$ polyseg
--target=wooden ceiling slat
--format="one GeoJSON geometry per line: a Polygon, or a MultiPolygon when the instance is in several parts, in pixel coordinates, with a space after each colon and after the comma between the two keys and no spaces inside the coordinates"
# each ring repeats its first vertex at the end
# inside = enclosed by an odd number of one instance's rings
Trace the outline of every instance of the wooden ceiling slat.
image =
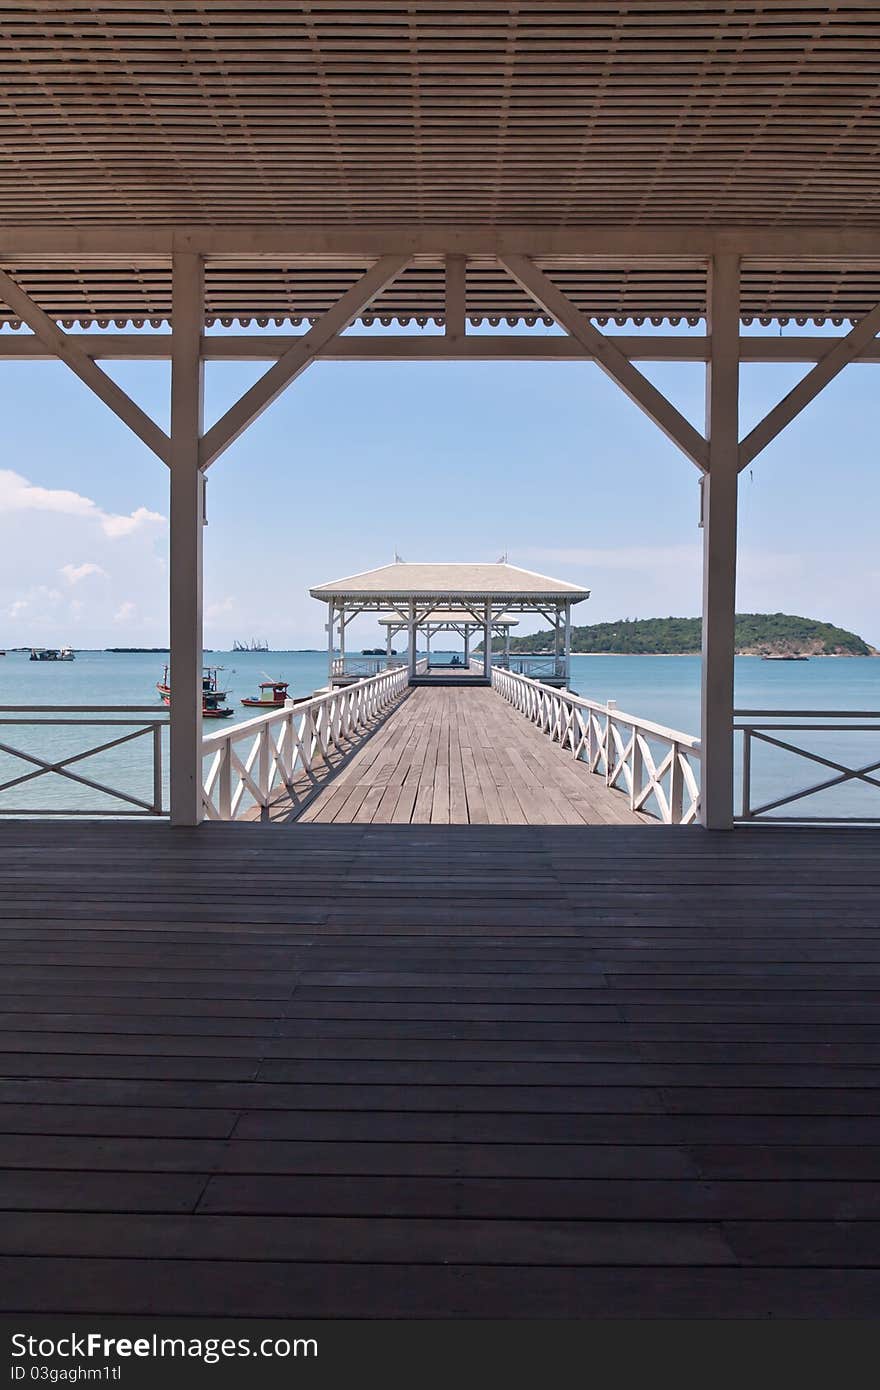
{"type": "MultiPolygon", "coordinates": [[[[389,226],[484,225],[659,227],[735,226],[880,228],[880,3],[764,0],[645,0],[637,6],[604,0],[265,0],[259,6],[230,0],[0,0],[0,219],[10,227],[237,225],[389,226]]],[[[20,273],[49,313],[153,316],[168,309],[168,265],[81,267],[74,273],[49,260],[20,273]]],[[[208,265],[208,307],[229,316],[261,312],[320,314],[359,265],[351,257],[333,267],[208,265]]],[[[552,270],[584,312],[620,314],[703,312],[704,271],[661,264],[646,274],[623,275],[611,267],[576,273],[571,263],[552,270]]],[[[859,314],[880,292],[873,270],[794,272],[786,265],[745,269],[743,313],[859,314]]],[[[372,306],[377,314],[443,315],[443,273],[437,264],[410,270],[372,306]]],[[[514,316],[530,310],[528,298],[492,266],[469,267],[468,313],[514,316]]]]}

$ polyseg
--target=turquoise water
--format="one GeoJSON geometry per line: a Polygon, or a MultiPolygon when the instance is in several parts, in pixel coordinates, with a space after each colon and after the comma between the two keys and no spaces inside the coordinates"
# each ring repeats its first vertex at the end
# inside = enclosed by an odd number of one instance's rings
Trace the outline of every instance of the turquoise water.
{"type": "MultiPolygon", "coordinates": [[[[27,653],[11,653],[0,659],[0,705],[146,704],[163,713],[155,688],[167,658],[163,654],[83,652],[71,663],[30,663],[27,653]]],[[[694,735],[699,732],[699,657],[573,656],[571,686],[589,699],[617,701],[618,709],[694,735]]],[[[759,708],[880,710],[880,658],[819,659],[789,663],[742,657],[736,661],[736,699],[738,707],[759,708]]],[[[259,680],[276,677],[289,681],[291,694],[303,697],[327,682],[326,652],[215,653],[204,658],[222,667],[221,682],[237,712],[233,719],[206,726],[210,731],[254,716],[239,705],[241,698],[256,693],[259,680]]],[[[0,794],[0,809],[106,809],[114,803],[101,794],[50,774],[0,794]]],[[[127,790],[148,801],[151,797],[148,745],[140,739],[72,766],[71,770],[127,790]]],[[[761,747],[753,753],[754,800],[763,800],[835,774],[777,750],[761,747]]],[[[41,727],[7,726],[0,730],[0,741],[51,761],[73,755],[84,747],[82,730],[52,723],[41,727]]],[[[859,767],[880,759],[880,733],[783,734],[830,759],[859,767]]],[[[816,815],[880,816],[880,790],[863,784],[850,784],[804,802],[804,811],[816,815]]],[[[33,769],[22,760],[0,752],[0,782],[33,769]]],[[[129,731],[124,729],[89,730],[92,743],[129,731]]]]}

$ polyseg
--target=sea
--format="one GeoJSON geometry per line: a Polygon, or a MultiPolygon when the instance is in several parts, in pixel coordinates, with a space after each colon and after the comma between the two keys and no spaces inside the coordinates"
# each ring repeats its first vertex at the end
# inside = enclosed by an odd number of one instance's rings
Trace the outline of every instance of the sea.
{"type": "MultiPolygon", "coordinates": [[[[87,740],[75,722],[85,718],[120,719],[120,715],[71,715],[69,706],[146,705],[163,715],[156,687],[168,658],[163,653],[80,651],[71,663],[30,662],[28,652],[9,652],[0,659],[0,706],[27,706],[27,714],[0,710],[0,783],[12,778],[30,778],[0,792],[0,812],[108,811],[121,805],[104,792],[49,771],[33,777],[43,766],[72,758],[86,746],[112,741],[132,731],[133,723],[90,727],[87,740]],[[42,723],[9,723],[24,718],[42,723]]],[[[615,699],[619,710],[692,735],[700,733],[700,659],[696,656],[574,655],[570,685],[582,696],[602,702],[615,699]]],[[[876,711],[880,723],[880,658],[813,658],[805,662],[768,662],[756,657],[736,658],[736,703],[740,709],[876,711]]],[[[232,719],[205,725],[208,733],[252,718],[255,712],[241,708],[240,699],[257,693],[261,679],[286,679],[292,696],[302,697],[327,684],[327,651],[215,652],[205,653],[205,662],[220,667],[220,683],[236,712],[232,719]]],[[[66,766],[68,772],[148,801],[153,797],[148,741],[143,736],[66,766]]],[[[834,768],[766,744],[754,744],[752,758],[753,806],[839,775],[834,768]]],[[[780,816],[799,812],[818,817],[880,818],[880,771],[868,771],[873,783],[853,779],[778,812],[780,816]]],[[[779,740],[796,744],[830,762],[861,769],[880,763],[880,731],[778,733],[779,740]]],[[[167,798],[167,729],[163,759],[167,798]]]]}

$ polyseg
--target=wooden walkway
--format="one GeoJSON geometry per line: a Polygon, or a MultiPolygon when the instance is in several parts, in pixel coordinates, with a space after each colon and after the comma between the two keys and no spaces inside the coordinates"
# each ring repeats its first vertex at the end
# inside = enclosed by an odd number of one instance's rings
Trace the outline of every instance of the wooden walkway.
{"type": "Polygon", "coordinates": [[[725,835],[661,827],[210,825],[182,832],[157,824],[0,824],[1,1019],[0,1296],[6,1312],[307,1316],[662,1317],[875,1317],[880,1309],[880,859],[876,832],[741,830],[725,835]]]}
{"type": "Polygon", "coordinates": [[[344,823],[585,825],[654,823],[653,818],[631,812],[626,795],[606,788],[602,780],[576,761],[489,688],[415,688],[323,785],[300,788],[310,798],[293,806],[285,793],[270,809],[270,819],[344,823]]]}

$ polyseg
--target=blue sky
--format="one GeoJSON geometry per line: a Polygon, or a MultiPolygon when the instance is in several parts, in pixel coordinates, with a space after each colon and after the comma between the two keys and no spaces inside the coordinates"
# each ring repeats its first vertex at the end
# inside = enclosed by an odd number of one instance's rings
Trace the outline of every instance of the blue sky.
{"type": "MultiPolygon", "coordinates": [[[[577,615],[581,621],[699,612],[700,601],[697,471],[597,368],[588,364],[318,364],[310,368],[210,470],[205,555],[205,645],[224,648],[236,637],[266,636],[274,647],[323,646],[323,609],[307,596],[309,585],[391,561],[395,548],[407,560],[495,560],[506,550],[512,562],[588,585],[594,594],[577,615]]],[[[0,462],[0,644],[159,645],[167,640],[167,471],[60,363],[5,363],[0,365],[5,447],[0,462]]],[[[880,412],[877,366],[852,366],[760,457],[741,481],[739,608],[789,611],[840,622],[880,646],[877,441],[880,412]]],[[[747,366],[743,370],[742,431],[747,430],[803,373],[803,367],[747,366]]],[[[119,363],[108,370],[161,423],[168,425],[168,365],[119,363]]],[[[703,422],[704,372],[695,364],[645,365],[644,370],[699,427],[703,422]]],[[[260,365],[209,364],[205,388],[208,424],[261,372],[260,365]]],[[[351,638],[355,646],[378,641],[378,629],[366,619],[351,638]]]]}

